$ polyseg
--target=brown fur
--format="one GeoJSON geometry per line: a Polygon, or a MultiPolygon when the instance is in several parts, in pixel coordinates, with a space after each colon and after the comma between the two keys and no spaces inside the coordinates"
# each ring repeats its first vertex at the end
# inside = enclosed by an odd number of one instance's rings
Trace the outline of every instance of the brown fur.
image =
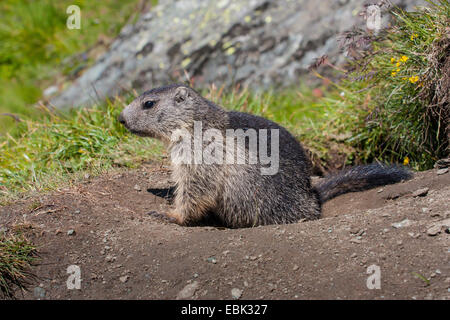
{"type": "MultiPolygon", "coordinates": [[[[166,214],[171,220],[181,225],[195,225],[207,220],[212,220],[228,227],[247,227],[270,224],[281,224],[307,220],[318,219],[321,214],[321,202],[319,192],[310,184],[310,162],[300,144],[287,130],[275,123],[261,117],[239,112],[228,112],[204,98],[191,88],[184,85],[172,85],[147,91],[124,109],[118,119],[132,132],[139,135],[158,138],[166,143],[172,156],[173,178],[176,184],[175,199],[175,211],[166,214]],[[227,129],[279,129],[279,171],[273,175],[262,175],[260,170],[262,166],[259,162],[255,164],[176,164],[180,143],[176,141],[171,141],[171,134],[178,129],[184,129],[193,134],[194,121],[202,121],[203,130],[214,128],[220,131],[224,136],[227,129]],[[147,101],[152,101],[150,108],[145,107],[147,101]]],[[[358,175],[358,169],[346,175],[344,180],[333,178],[337,183],[323,184],[321,192],[327,195],[327,199],[336,194],[340,194],[339,183],[345,185],[345,192],[351,191],[351,179],[358,175]]],[[[359,191],[367,183],[362,181],[354,183],[359,191]]],[[[247,143],[242,150],[248,158],[250,152],[247,143]]],[[[225,148],[224,157],[230,151],[225,148]]]]}

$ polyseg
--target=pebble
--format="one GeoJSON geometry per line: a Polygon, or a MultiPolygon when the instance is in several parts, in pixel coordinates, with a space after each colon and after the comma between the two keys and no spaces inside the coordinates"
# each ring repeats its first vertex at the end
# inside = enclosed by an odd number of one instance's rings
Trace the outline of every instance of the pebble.
{"type": "Polygon", "coordinates": [[[195,281],[185,286],[177,295],[176,299],[178,300],[183,299],[187,299],[192,298],[199,287],[199,285],[198,281],[195,281]]]}
{"type": "Polygon", "coordinates": [[[72,236],[70,235],[75,235],[75,230],[71,229],[67,231],[67,235],[72,236]]]}
{"type": "Polygon", "coordinates": [[[298,265],[294,265],[293,267],[293,271],[297,271],[299,268],[299,266],[298,265]]]}
{"type": "Polygon", "coordinates": [[[440,221],[436,222],[436,223],[427,229],[427,234],[430,236],[434,236],[445,230],[447,233],[450,227],[450,218],[440,221]]]}
{"type": "Polygon", "coordinates": [[[119,278],[119,279],[122,283],[126,283],[128,281],[129,277],[130,276],[126,275],[119,278]]]}
{"type": "Polygon", "coordinates": [[[44,289],[40,287],[35,287],[33,291],[34,297],[37,299],[41,299],[45,298],[46,293],[45,289],[44,289]]]}
{"type": "Polygon", "coordinates": [[[236,299],[237,300],[241,298],[243,291],[237,288],[233,288],[231,291],[231,296],[232,294],[233,299],[236,299]]]}
{"type": "Polygon", "coordinates": [[[441,232],[441,227],[440,225],[436,225],[434,226],[433,226],[427,230],[427,234],[430,236],[435,236],[441,232]]]}
{"type": "Polygon", "coordinates": [[[115,257],[111,255],[107,255],[105,258],[105,261],[108,262],[112,262],[116,260],[116,259],[115,257]]]}
{"type": "Polygon", "coordinates": [[[399,228],[406,227],[410,226],[411,225],[411,221],[409,219],[405,219],[399,222],[393,223],[392,222],[391,226],[397,229],[399,228]]]}
{"type": "Polygon", "coordinates": [[[445,168],[437,170],[437,175],[441,175],[446,174],[449,170],[448,168],[445,168]]]}
{"type": "Polygon", "coordinates": [[[139,191],[141,191],[142,190],[140,186],[137,184],[134,186],[134,190],[139,191]]]}
{"type": "Polygon", "coordinates": [[[214,257],[211,257],[207,258],[207,261],[211,263],[216,264],[217,262],[217,261],[214,257]]]}
{"type": "Polygon", "coordinates": [[[412,193],[413,198],[414,197],[425,196],[428,194],[429,188],[425,188],[427,187],[419,189],[412,193]]]}

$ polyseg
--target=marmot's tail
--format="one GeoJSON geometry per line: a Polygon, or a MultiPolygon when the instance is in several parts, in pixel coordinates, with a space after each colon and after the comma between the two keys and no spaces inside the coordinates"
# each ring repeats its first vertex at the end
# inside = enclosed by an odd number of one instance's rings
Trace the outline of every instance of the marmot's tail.
{"type": "Polygon", "coordinates": [[[396,183],[401,181],[410,179],[413,175],[406,167],[397,165],[386,165],[375,163],[368,165],[355,166],[324,178],[322,182],[318,183],[315,187],[319,194],[322,203],[323,203],[339,195],[350,192],[365,190],[379,186],[396,183]]]}

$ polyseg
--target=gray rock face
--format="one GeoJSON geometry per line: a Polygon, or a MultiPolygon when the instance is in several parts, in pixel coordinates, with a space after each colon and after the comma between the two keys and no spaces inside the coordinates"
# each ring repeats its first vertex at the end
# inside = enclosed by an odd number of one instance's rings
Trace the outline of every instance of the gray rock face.
{"type": "MultiPolygon", "coordinates": [[[[365,2],[361,0],[212,0],[165,0],[140,18],[136,25],[126,25],[109,49],[92,67],[87,70],[66,90],[49,102],[59,108],[90,105],[94,102],[131,89],[141,91],[172,82],[186,81],[185,69],[190,77],[194,77],[196,87],[205,87],[212,84],[229,86],[238,83],[255,88],[266,88],[270,86],[282,86],[298,83],[300,77],[314,60],[324,54],[328,54],[335,61],[340,59],[338,53],[337,34],[350,29],[355,25],[363,25],[364,21],[358,14],[364,7],[365,2]]],[[[408,7],[422,2],[421,0],[395,0],[395,4],[408,7]]]]}

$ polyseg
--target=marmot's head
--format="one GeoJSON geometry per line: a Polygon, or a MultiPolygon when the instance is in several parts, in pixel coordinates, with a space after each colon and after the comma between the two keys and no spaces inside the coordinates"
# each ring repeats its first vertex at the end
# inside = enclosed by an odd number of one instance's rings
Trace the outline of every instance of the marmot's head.
{"type": "Polygon", "coordinates": [[[119,121],[130,131],[138,135],[158,138],[164,140],[169,140],[173,131],[185,128],[189,130],[193,125],[194,120],[202,113],[207,112],[207,106],[200,95],[188,86],[176,84],[147,91],[132,102],[122,111],[119,117],[119,121]]]}

